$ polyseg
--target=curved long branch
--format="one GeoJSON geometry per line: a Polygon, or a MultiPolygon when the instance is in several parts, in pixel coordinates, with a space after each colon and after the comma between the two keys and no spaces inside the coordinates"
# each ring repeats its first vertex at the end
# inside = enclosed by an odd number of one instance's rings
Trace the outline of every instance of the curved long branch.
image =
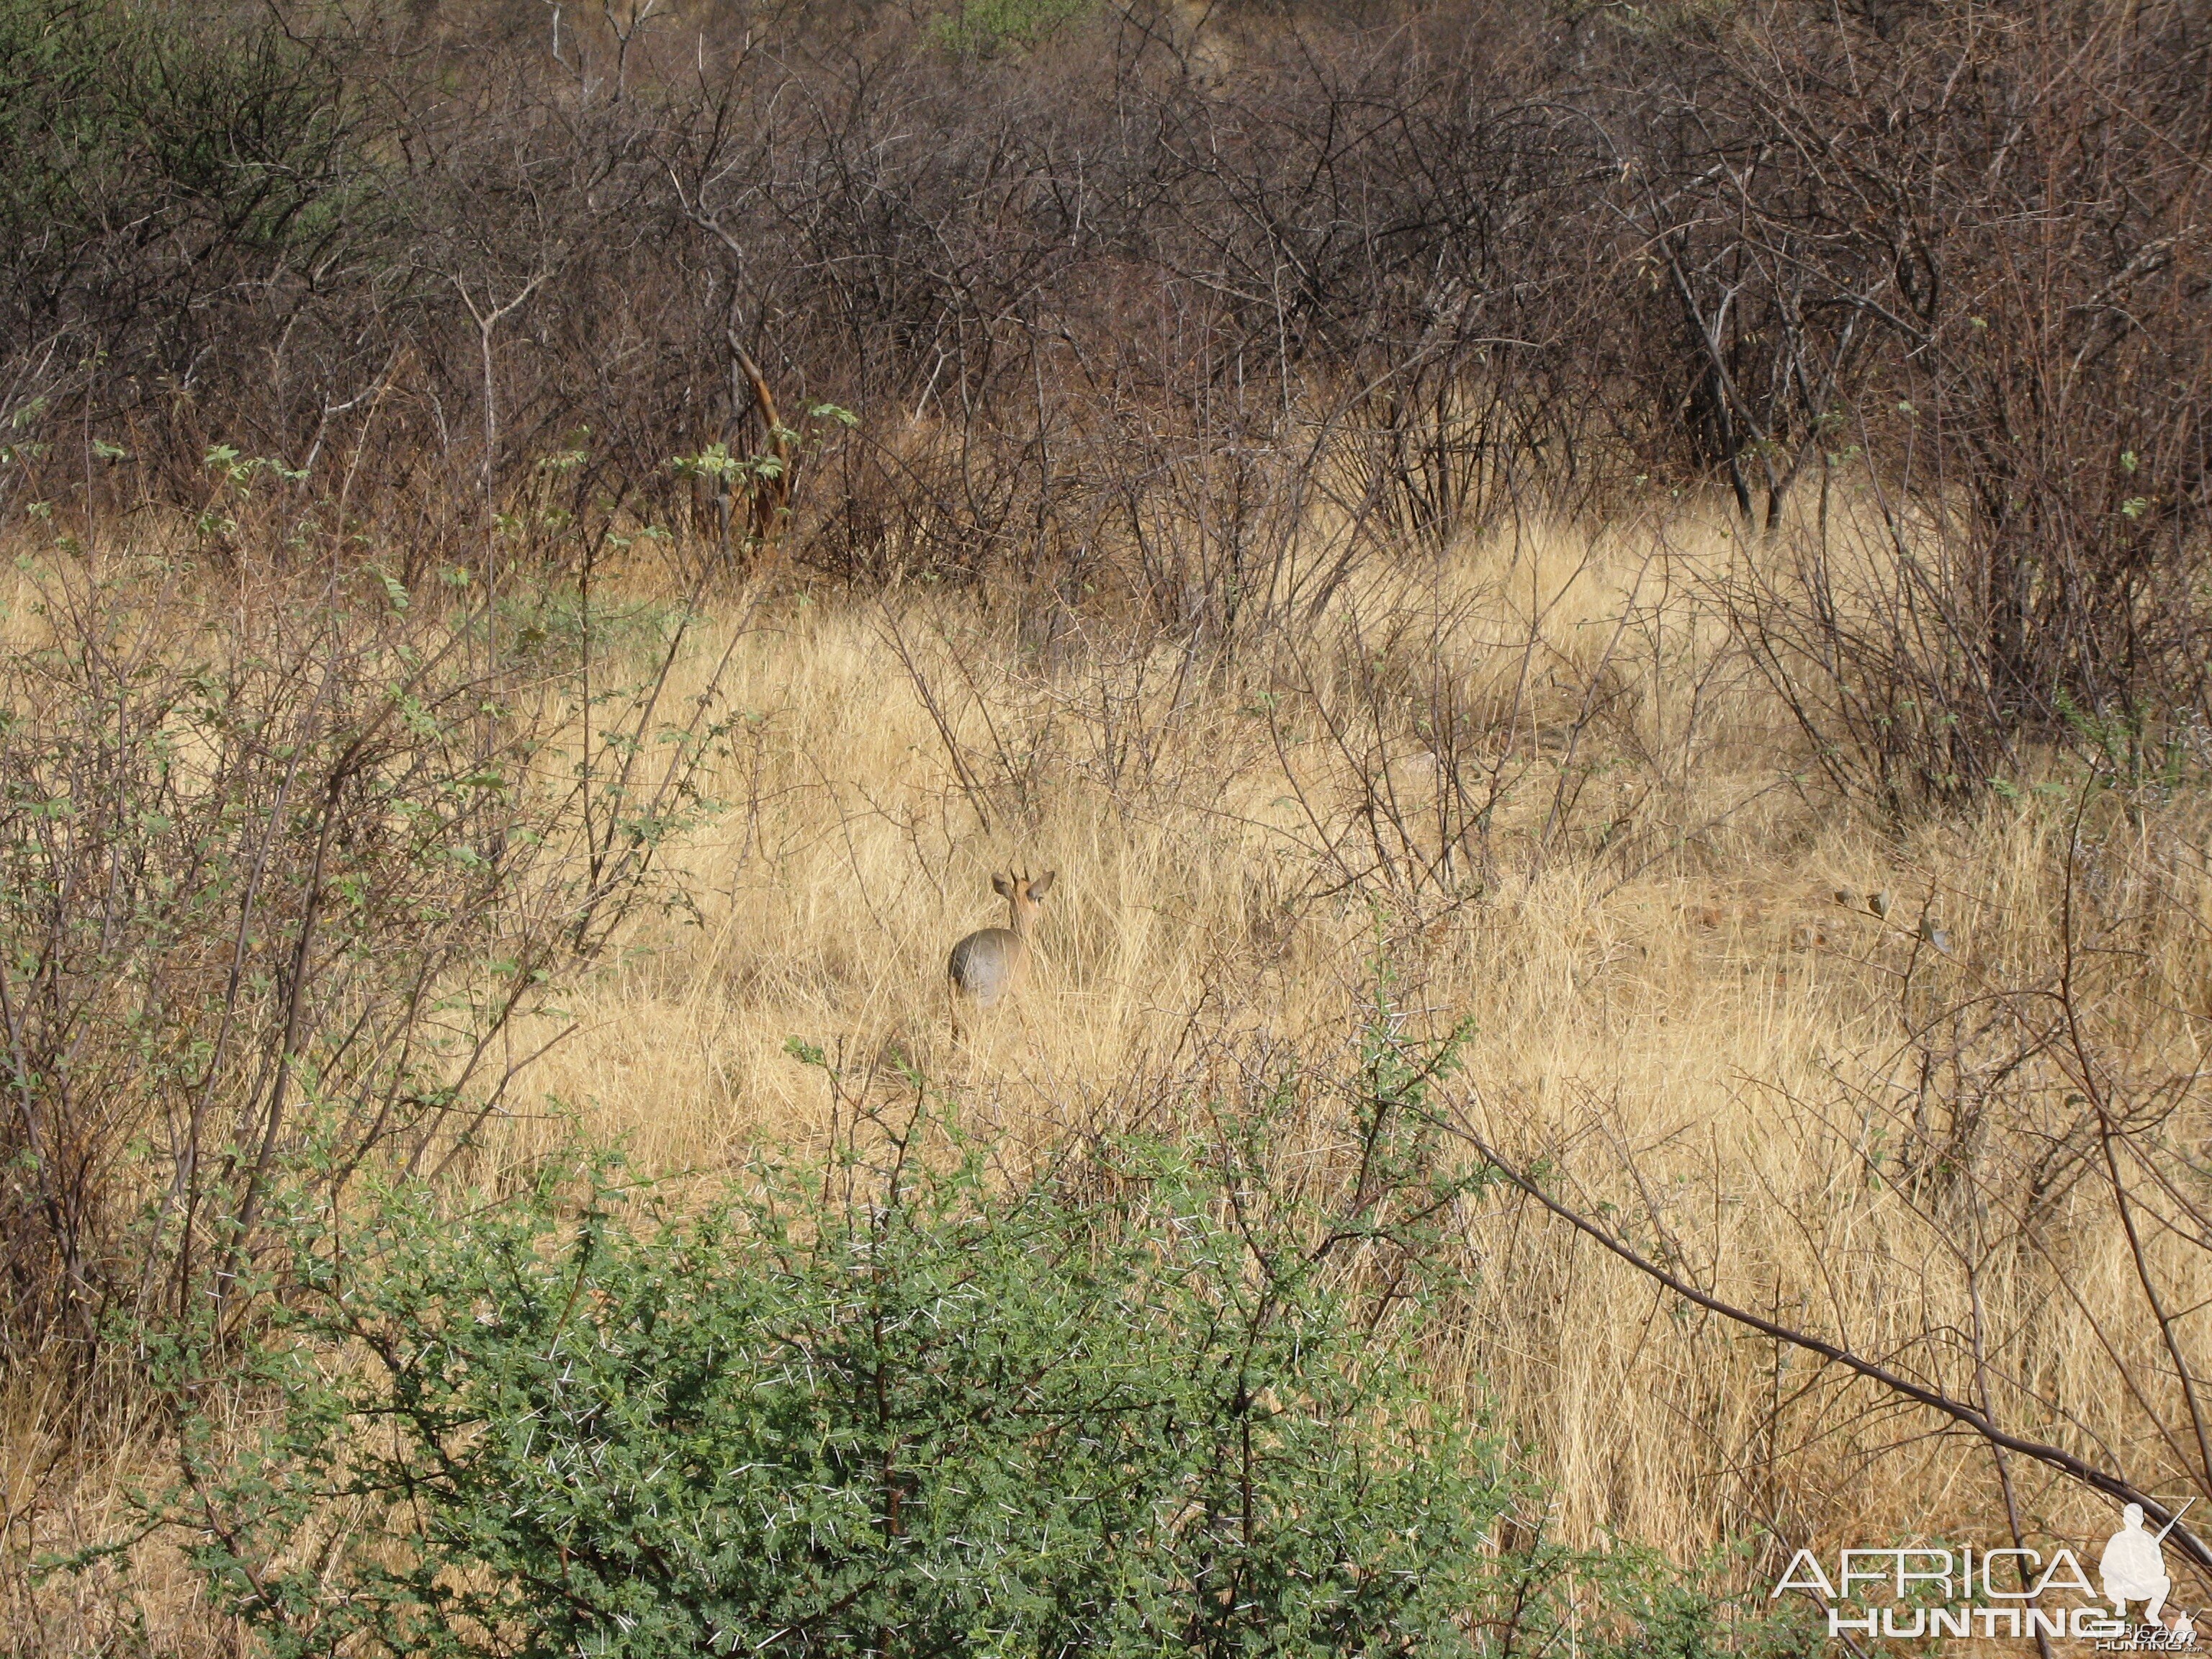
{"type": "Polygon", "coordinates": [[[2122,1476],[2094,1465],[2063,1448],[2005,1431],[1977,1407],[1913,1381],[1823,1338],[1788,1327],[1723,1300],[1667,1270],[1577,1211],[1562,1203],[1466,1126],[1423,1112],[1429,1121],[1467,1144],[1509,1182],[1552,1213],[1679,1297],[1741,1326],[1817,1355],[1974,1431],[1990,1443],[2042,1463],[2124,1504],[2136,1504],[2162,1526],[2198,1567],[2212,1571],[2212,1548],[2180,1522],[2178,1513],[2122,1476]]]}

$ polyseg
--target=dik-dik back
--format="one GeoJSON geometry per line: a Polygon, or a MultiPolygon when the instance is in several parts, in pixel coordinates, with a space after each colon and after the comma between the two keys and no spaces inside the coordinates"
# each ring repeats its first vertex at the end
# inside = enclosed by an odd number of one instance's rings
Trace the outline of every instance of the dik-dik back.
{"type": "Polygon", "coordinates": [[[1056,872],[1049,871],[1034,878],[1015,872],[993,876],[994,890],[1007,899],[1010,908],[1009,927],[981,929],[962,939],[952,949],[948,962],[948,976],[954,1001],[954,1022],[957,1029],[963,1003],[980,1008],[989,1008],[1018,986],[1026,972],[1030,951],[1030,938],[1041,908],[1040,901],[1054,882],[1056,872]]]}

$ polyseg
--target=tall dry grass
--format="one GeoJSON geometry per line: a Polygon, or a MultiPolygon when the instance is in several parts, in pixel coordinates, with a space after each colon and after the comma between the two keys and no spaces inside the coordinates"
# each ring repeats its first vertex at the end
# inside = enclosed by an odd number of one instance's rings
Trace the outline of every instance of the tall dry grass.
{"type": "MultiPolygon", "coordinates": [[[[1264,1088],[1291,1063],[1339,1074],[1376,1008],[1417,1035],[1471,1026],[1464,1066],[1442,1089],[1446,1110],[1662,1264],[1753,1310],[1825,1335],[2165,1492],[2190,1462],[2168,1431],[2183,1413],[2124,1229],[2096,1190],[2064,1046],[2024,1010],[2063,1003],[2114,1104],[2153,1100],[2176,1189],[2196,1190],[2212,912],[2202,791],[2184,781],[2095,792],[2057,757],[1972,811],[1898,830],[1845,812],[1819,787],[1799,729],[1726,625],[1730,575],[1768,555],[1723,520],[1681,512],[1601,533],[1553,526],[1370,569],[1279,629],[1202,649],[1094,620],[1060,623],[927,587],[729,599],[687,648],[678,692],[720,683],[739,718],[712,775],[719,811],[675,850],[692,902],[633,925],[550,1014],[514,1026],[517,1054],[568,1031],[527,1073],[485,1156],[516,1160],[575,1134],[619,1139],[649,1172],[712,1170],[763,1145],[818,1146],[840,1113],[921,1086],[945,1093],[1012,1158],[1074,1133],[1177,1121],[1264,1088]],[[1001,917],[988,876],[1011,864],[1058,870],[1033,980],[1017,1003],[957,1045],[944,1015],[943,957],[954,938],[1001,917]],[[794,1036],[828,1052],[830,1081],[787,1051],[794,1036]]],[[[1754,1577],[1797,1548],[1935,1536],[2083,1541],[2111,1529],[2104,1500],[1826,1366],[1705,1314],[1499,1188],[1466,1229],[1477,1284],[1437,1364],[1517,1438],[1555,1496],[1528,1524],[1580,1544],[1625,1534],[1684,1558],[1738,1544],[1754,1577]]],[[[221,1646],[171,1558],[152,1548],[86,1588],[55,1580],[37,1620],[49,1650],[146,1626],[154,1650],[221,1646]]],[[[125,1426],[20,1511],[11,1550],[83,1544],[118,1521],[117,1490],[150,1443],[125,1426]]],[[[2154,1198],[2148,1249],[2185,1350],[2200,1349],[2212,1283],[2179,1205],[2154,1198]]],[[[21,1398],[6,1444],[18,1484],[42,1449],[36,1399],[21,1398]]]]}
{"type": "MultiPolygon", "coordinates": [[[[2096,849],[2075,878],[2084,1012],[2136,1077],[2189,1079],[2171,1109],[2193,1121],[2209,964],[2203,806],[2190,790],[2140,793],[2109,826],[2057,766],[1974,814],[1895,832],[1839,811],[1813,783],[1796,727],[1732,645],[1711,599],[1734,565],[1761,556],[1723,521],[1688,518],[1595,535],[1558,528],[1462,547],[1446,562],[1377,574],[1249,661],[1190,662],[1172,646],[1087,635],[1044,643],[929,595],[791,605],[739,645],[735,700],[754,714],[720,782],[726,813],[687,854],[701,904],[690,924],[644,933],[574,1000],[577,1030],[543,1063],[540,1087],[655,1170],[715,1165],[759,1143],[817,1140],[839,1103],[786,1042],[823,1044],[851,1092],[901,1090],[906,1059],[1012,1143],[1173,1117],[1264,1073],[1285,1050],[1324,1066],[1350,1050],[1380,974],[1413,1029],[1474,1028],[1452,1102],[1492,1143],[1555,1168],[1562,1189],[1704,1283],[1972,1395],[1949,1342],[1978,1294],[2003,1416],[2141,1469],[2165,1455],[2127,1411],[2106,1343],[2154,1371],[2122,1229],[2036,1158],[2064,1143],[2064,1094],[2036,1048],[1976,1012],[2003,988],[2042,985],[2060,959],[2068,848],[2096,849]],[[1058,868],[1036,983],[976,1043],[954,1047],[943,1014],[942,961],[952,939],[1001,916],[988,874],[1010,864],[1058,868]],[[2041,1179],[2058,1212],[2039,1243],[1970,1285],[1953,1256],[1962,1230],[2041,1179]],[[1453,731],[1434,726],[1440,685],[1459,700],[1453,731]],[[1964,1221],[1945,1180],[1980,1185],[1964,1221]]],[[[2006,1528],[1994,1467],[1984,1449],[1870,1389],[1678,1305],[1645,1278],[1503,1200],[1468,1238],[1485,1286],[1448,1356],[1556,1485],[1559,1528],[1579,1541],[1614,1531],[1676,1549],[2006,1528]]],[[[2087,1535],[2105,1507],[2033,1468],[2016,1469],[2023,1524],[2087,1535]]],[[[2212,1286],[2179,1255],[2170,1265],[2199,1298],[2212,1286]]]]}

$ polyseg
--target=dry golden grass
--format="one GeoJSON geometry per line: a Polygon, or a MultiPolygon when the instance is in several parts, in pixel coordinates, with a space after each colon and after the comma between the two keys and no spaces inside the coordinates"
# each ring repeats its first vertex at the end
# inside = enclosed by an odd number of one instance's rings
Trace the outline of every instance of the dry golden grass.
{"type": "MultiPolygon", "coordinates": [[[[1619,1205],[1647,1246],[1666,1228],[1691,1276],[1957,1387],[1961,1375],[1914,1354],[1931,1331],[1960,1327],[1962,1283],[1926,1196],[1872,1180],[1921,1022],[1992,987],[2031,984],[2053,961],[2064,803],[2046,799],[1889,836],[1793,785],[1801,739],[1732,653],[1697,584],[1741,552],[1723,526],[1692,520],[1599,538],[1556,531],[1469,547],[1447,566],[1371,579],[1256,660],[1202,672],[1164,647],[1103,637],[1026,642],[983,623],[964,599],[903,596],[786,607],[738,647],[733,701],[753,714],[718,786],[729,810],[684,854],[701,903],[696,925],[649,930],[574,998],[578,1030],[541,1065],[538,1083],[654,1169],[712,1166],[763,1141],[806,1144],[831,1107],[821,1078],[784,1051],[793,1036],[828,1048],[857,1089],[908,1054],[994,1132],[1022,1141],[1158,1109],[1223,1053],[1269,1041],[1323,1059],[1346,1050],[1379,962],[1420,1028],[1475,1027],[1455,1102],[1500,1146],[1557,1159],[1580,1196],[1619,1205]],[[943,953],[967,929],[1004,919],[988,876],[1009,864],[1058,868],[1036,982],[981,1042],[955,1049],[943,1018],[943,953]],[[1375,849],[1432,859],[1438,765],[1417,720],[1439,683],[1459,697],[1459,769],[1493,768],[1501,787],[1486,830],[1463,833],[1448,880],[1418,886],[1375,849]],[[1376,797],[1406,823],[1372,832],[1376,797]],[[1948,952],[1916,936],[1926,915],[1948,952]],[[1891,895],[1887,920],[1856,896],[1891,895]]],[[[1948,1523],[1973,1536],[2002,1532],[1987,1455],[1875,1395],[1674,1304],[1649,1281],[1504,1200],[1469,1240],[1487,1273],[1459,1366],[1557,1485],[1559,1525],[1577,1540],[1614,1529],[1680,1551],[1744,1535],[1874,1539],[1948,1523]]],[[[2111,899],[2147,954],[2105,989],[2099,1017],[2167,1070],[2193,1073],[2203,1029],[2207,898],[2197,817],[2179,798],[2152,810],[2139,835],[2183,851],[2164,886],[2111,899]],[[2177,879],[2195,894],[2194,915],[2168,904],[2177,879]]],[[[2130,1445],[2115,1373],[2045,1262],[2020,1259],[2008,1281],[1980,1280],[1991,1342],[2057,1411],[2130,1445]]],[[[2100,1212],[2069,1239],[2063,1268],[2092,1304],[2118,1311],[2131,1299],[2124,1239],[2100,1212]]],[[[2103,1510],[2030,1468],[2020,1472],[2025,1524],[2090,1531],[2103,1510]]],[[[2074,1430],[2011,1393],[2015,1426],[2078,1444],[2074,1430]]],[[[2002,1144],[1978,1181],[2012,1181],[2002,1144]]]]}
{"type": "MultiPolygon", "coordinates": [[[[1353,1045],[1381,964],[1412,1030],[1474,1029],[1449,1107],[1650,1252],[1726,1296],[1990,1405],[2013,1428],[2081,1449],[2153,1484],[2168,1462],[2123,1382],[2172,1407],[2122,1231],[2081,1182],[2021,1197],[2051,1165],[2068,1086],[2046,1051],[2013,1062],[2014,1028],[1976,1022],[1994,992],[2050,981],[2078,799],[2057,787],[1967,819],[1886,833],[1802,787],[1802,739],[1731,647],[1704,584],[1744,552],[1720,522],[1686,518],[1595,537],[1558,529],[1468,546],[1446,563],[1375,574],[1241,652],[1208,659],[1131,631],[1025,631],[959,595],[791,598],[746,611],[725,689],[738,717],[712,786],[721,809],[676,852],[696,910],[641,923],[566,1000],[576,1029],[532,1068],[502,1145],[520,1156],[580,1125],[657,1171],[714,1169],[761,1145],[818,1142],[833,1105],[821,1074],[785,1052],[794,1036],[829,1051],[848,1092],[896,1091],[907,1059],[1010,1147],[1171,1114],[1264,1048],[1328,1066],[1353,1045]],[[988,875],[1010,865],[1059,870],[1025,994],[969,1044],[953,1045],[944,1014],[944,953],[968,929],[1004,920],[988,875]],[[1995,1238],[2019,1201],[2042,1206],[1967,1275],[1958,1244],[1995,1238]],[[1985,1377],[1971,1357],[1978,1297],[1985,1377]]],[[[1987,1449],[1870,1389],[1677,1303],[1648,1279],[1501,1194],[1468,1227],[1480,1285],[1438,1367],[1491,1407],[1556,1491],[1553,1526],[1576,1543],[1620,1532],[1683,1557],[1737,1539],[1769,1552],[1938,1534],[2001,1540],[2010,1523],[1987,1449]]],[[[2179,790],[2100,817],[2076,904],[2110,947],[2076,973],[2117,1091],[2178,1074],[2175,1121],[2197,1122],[2211,906],[2200,807],[2179,790]]],[[[2108,1528],[2103,1502],[2014,1459],[2019,1524],[2075,1543],[2108,1528]]],[[[2179,1234],[2151,1243],[2182,1306],[2212,1291],[2179,1234]]],[[[686,659],[694,690],[732,640],[710,626],[686,659]]],[[[2190,1311],[2176,1329],[2201,1346],[2206,1313],[2190,1311]]]]}

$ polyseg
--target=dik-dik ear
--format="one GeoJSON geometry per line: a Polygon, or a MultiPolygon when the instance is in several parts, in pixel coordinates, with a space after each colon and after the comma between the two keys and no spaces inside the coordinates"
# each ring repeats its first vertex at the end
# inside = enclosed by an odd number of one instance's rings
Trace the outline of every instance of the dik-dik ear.
{"type": "Polygon", "coordinates": [[[994,872],[992,877],[992,884],[994,891],[1002,897],[1012,897],[1012,887],[1006,877],[994,872]]]}
{"type": "Polygon", "coordinates": [[[1041,898],[1051,886],[1056,875],[1056,871],[1048,871],[1030,882],[1028,888],[1029,896],[1033,899],[1041,898]]]}

